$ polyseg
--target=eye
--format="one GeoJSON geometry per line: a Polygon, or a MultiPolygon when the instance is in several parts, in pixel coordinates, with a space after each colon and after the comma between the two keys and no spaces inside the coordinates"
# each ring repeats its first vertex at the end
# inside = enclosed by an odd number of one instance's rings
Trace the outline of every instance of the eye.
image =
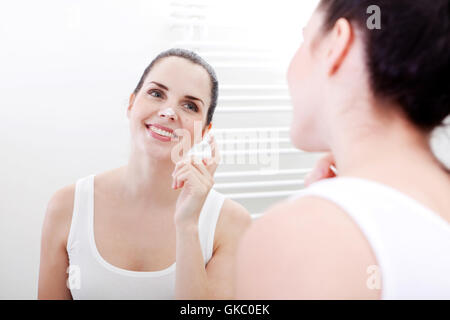
{"type": "Polygon", "coordinates": [[[161,98],[163,96],[161,92],[158,90],[156,90],[152,89],[154,90],[149,90],[148,93],[150,95],[157,98],[161,98]]]}
{"type": "Polygon", "coordinates": [[[198,108],[197,105],[191,102],[186,103],[184,104],[186,107],[188,109],[195,112],[198,112],[198,108]]]}

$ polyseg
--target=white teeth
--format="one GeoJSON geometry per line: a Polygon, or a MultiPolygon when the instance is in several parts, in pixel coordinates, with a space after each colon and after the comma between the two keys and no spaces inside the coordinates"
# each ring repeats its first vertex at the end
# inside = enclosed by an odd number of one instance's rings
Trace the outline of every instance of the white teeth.
{"type": "Polygon", "coordinates": [[[166,131],[155,127],[154,126],[150,126],[150,129],[154,132],[158,133],[160,135],[168,137],[172,137],[172,133],[166,131]]]}

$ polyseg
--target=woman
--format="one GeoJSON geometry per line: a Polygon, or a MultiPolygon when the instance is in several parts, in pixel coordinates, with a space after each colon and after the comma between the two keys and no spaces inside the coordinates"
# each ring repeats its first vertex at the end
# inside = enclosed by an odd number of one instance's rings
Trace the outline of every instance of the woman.
{"type": "Polygon", "coordinates": [[[180,49],[172,49],[158,55],[146,69],[130,98],[127,113],[129,119],[131,136],[131,151],[128,164],[122,167],[80,179],[76,184],[65,187],[55,193],[49,202],[42,232],[41,254],[38,299],[191,299],[232,298],[233,289],[231,277],[237,241],[251,220],[246,209],[212,189],[214,172],[219,161],[214,139],[210,139],[212,158],[201,160],[186,156],[175,164],[175,150],[182,135],[192,137],[196,134],[195,125],[201,122],[201,137],[205,136],[210,129],[218,94],[218,83],[213,69],[195,53],[180,49]]]}
{"type": "MultiPolygon", "coordinates": [[[[304,41],[291,61],[287,75],[294,108],[290,139],[296,147],[309,151],[332,151],[339,176],[316,182],[289,200],[274,206],[246,232],[237,256],[237,299],[450,299],[450,172],[434,157],[429,145],[430,134],[450,113],[450,2],[446,0],[427,1],[387,0],[322,0],[304,31],[304,41]],[[366,13],[372,4],[380,8],[381,29],[368,28],[367,20],[378,18],[366,13]]],[[[324,176],[330,175],[325,166],[324,176]]]]}

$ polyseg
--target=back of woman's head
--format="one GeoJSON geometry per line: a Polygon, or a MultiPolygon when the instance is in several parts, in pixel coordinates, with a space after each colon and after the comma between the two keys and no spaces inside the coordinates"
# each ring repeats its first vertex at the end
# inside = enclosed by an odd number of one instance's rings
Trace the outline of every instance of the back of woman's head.
{"type": "Polygon", "coordinates": [[[325,14],[323,29],[324,33],[330,31],[339,18],[345,18],[355,27],[363,31],[366,53],[366,62],[371,88],[375,96],[389,100],[399,106],[410,121],[422,130],[429,131],[442,124],[443,120],[450,114],[450,0],[321,0],[319,7],[325,14]],[[369,17],[368,8],[373,5],[377,5],[380,9],[381,28],[369,29],[367,23],[369,17]]]}

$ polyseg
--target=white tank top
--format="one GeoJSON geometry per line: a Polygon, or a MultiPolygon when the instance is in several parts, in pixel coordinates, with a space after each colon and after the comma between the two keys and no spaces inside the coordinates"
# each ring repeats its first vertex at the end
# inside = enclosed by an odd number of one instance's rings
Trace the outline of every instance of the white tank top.
{"type": "Polygon", "coordinates": [[[340,177],[320,181],[290,197],[290,200],[306,196],[317,196],[333,202],[349,215],[359,227],[369,242],[377,260],[377,267],[381,275],[381,299],[450,299],[450,224],[436,213],[427,208],[412,198],[388,186],[372,181],[356,178],[340,177]]]}
{"type": "MultiPolygon", "coordinates": [[[[176,263],[163,270],[151,272],[144,272],[125,270],[112,265],[103,259],[99,253],[95,243],[93,226],[94,210],[94,174],[77,180],[74,198],[74,206],[71,225],[67,243],[67,250],[69,258],[68,279],[67,284],[71,292],[73,299],[173,299],[175,290],[175,277],[176,263]]],[[[211,189],[202,208],[199,218],[199,237],[205,265],[206,265],[212,256],[214,237],[216,225],[225,197],[213,189],[211,189]]]]}

